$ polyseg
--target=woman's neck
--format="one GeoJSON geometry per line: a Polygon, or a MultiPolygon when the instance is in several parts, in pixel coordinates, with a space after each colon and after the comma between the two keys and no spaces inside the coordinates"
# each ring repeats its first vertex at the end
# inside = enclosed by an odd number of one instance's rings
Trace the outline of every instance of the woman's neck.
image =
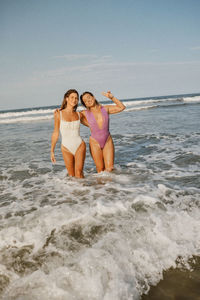
{"type": "Polygon", "coordinates": [[[64,110],[69,113],[75,112],[74,111],[74,107],[68,106],[64,109],[64,110]]]}
{"type": "Polygon", "coordinates": [[[98,104],[96,104],[88,110],[93,111],[98,111],[100,109],[100,105],[98,104]]]}

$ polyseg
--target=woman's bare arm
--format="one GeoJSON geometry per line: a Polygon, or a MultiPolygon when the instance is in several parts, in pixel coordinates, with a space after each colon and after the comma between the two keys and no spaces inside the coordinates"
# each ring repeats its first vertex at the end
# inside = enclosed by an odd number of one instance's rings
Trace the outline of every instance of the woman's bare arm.
{"type": "Polygon", "coordinates": [[[54,164],[56,161],[54,154],[55,147],[59,137],[59,133],[60,121],[60,115],[59,110],[56,110],[54,113],[54,130],[52,134],[51,141],[51,160],[54,164]]]}
{"type": "Polygon", "coordinates": [[[85,115],[85,111],[81,111],[80,114],[80,120],[81,124],[85,125],[85,126],[89,127],[89,125],[87,119],[85,115]]]}
{"type": "Polygon", "coordinates": [[[124,110],[126,107],[120,100],[113,96],[111,92],[110,91],[106,92],[108,93],[102,92],[102,96],[103,95],[108,98],[112,100],[115,104],[116,105],[107,105],[103,106],[108,110],[106,111],[110,114],[113,114],[118,113],[124,110]]]}

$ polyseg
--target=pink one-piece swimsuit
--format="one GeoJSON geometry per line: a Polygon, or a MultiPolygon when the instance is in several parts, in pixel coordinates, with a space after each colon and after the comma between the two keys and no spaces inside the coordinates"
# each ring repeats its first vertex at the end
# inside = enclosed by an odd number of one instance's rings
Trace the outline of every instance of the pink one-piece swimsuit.
{"type": "Polygon", "coordinates": [[[101,111],[103,119],[103,123],[102,128],[99,128],[99,127],[93,113],[91,111],[87,110],[86,109],[86,114],[87,120],[89,124],[91,131],[91,137],[95,139],[99,144],[101,149],[103,149],[110,134],[109,129],[109,116],[106,110],[102,105],[101,107],[101,111]]]}

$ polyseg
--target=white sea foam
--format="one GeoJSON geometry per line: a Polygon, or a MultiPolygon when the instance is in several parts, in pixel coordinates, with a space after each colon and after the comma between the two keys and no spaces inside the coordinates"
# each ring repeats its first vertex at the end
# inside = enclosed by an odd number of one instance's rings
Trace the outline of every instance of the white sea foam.
{"type": "Polygon", "coordinates": [[[183,97],[183,101],[186,102],[198,102],[196,103],[200,102],[200,96],[196,96],[192,97],[183,97]]]}
{"type": "MultiPolygon", "coordinates": [[[[48,120],[53,118],[53,113],[55,109],[30,109],[30,110],[18,112],[12,112],[0,113],[0,124],[20,123],[23,122],[36,122],[42,120],[48,120]]],[[[180,106],[183,102],[186,103],[199,103],[200,101],[200,96],[193,96],[195,97],[173,98],[167,98],[153,99],[126,101],[122,101],[125,105],[127,107],[125,111],[127,112],[132,111],[142,110],[156,108],[163,105],[171,105],[169,104],[175,101],[177,106],[177,101],[180,101],[180,106]],[[151,105],[149,104],[154,104],[155,102],[155,105],[151,105]]],[[[78,111],[85,109],[83,106],[79,106],[77,110],[78,111]]],[[[115,103],[111,103],[112,106],[115,103]]]]}
{"type": "Polygon", "coordinates": [[[156,105],[152,105],[150,106],[146,106],[136,107],[128,108],[127,110],[127,107],[125,111],[129,112],[130,111],[134,111],[143,110],[152,109],[158,107],[156,105]]]}
{"type": "MultiPolygon", "coordinates": [[[[133,187],[131,177],[118,167],[118,173],[104,173],[93,176],[86,174],[86,178],[79,182],[65,178],[65,171],[55,175],[49,173],[21,181],[5,181],[6,192],[11,194],[18,201],[13,201],[11,205],[1,207],[1,213],[4,217],[10,213],[10,218],[5,218],[0,233],[0,264],[3,274],[10,278],[10,284],[4,295],[4,299],[15,299],[16,295],[21,299],[25,299],[29,296],[37,300],[42,295],[44,300],[60,299],[115,299],[138,299],[143,292],[148,290],[150,284],[156,284],[162,277],[162,271],[175,265],[176,258],[180,256],[186,261],[193,254],[199,255],[200,243],[200,222],[198,217],[198,207],[194,204],[192,209],[187,210],[187,206],[190,196],[178,190],[173,190],[160,183],[156,189],[152,190],[146,185],[133,187]],[[28,274],[22,278],[16,276],[15,272],[6,270],[3,264],[2,257],[6,257],[6,264],[14,264],[16,254],[12,251],[21,251],[32,244],[33,249],[21,261],[27,260],[33,264],[39,259],[45,244],[44,261],[36,271],[27,269],[28,274]],[[103,234],[91,236],[92,228],[104,228],[103,234]],[[80,232],[81,241],[76,240],[76,235],[71,239],[69,230],[80,232]],[[83,242],[90,236],[90,247],[83,242]],[[70,252],[67,246],[72,243],[74,251],[70,252]],[[45,206],[40,206],[44,199],[48,200],[45,206]],[[48,256],[53,250],[54,255],[49,261],[48,256]],[[173,207],[167,205],[170,201],[174,203],[173,207]],[[181,199],[175,194],[182,193],[181,199]],[[49,238],[54,231],[53,238],[49,238]],[[34,206],[35,210],[30,210],[34,206]]],[[[133,174],[141,169],[145,171],[145,163],[128,163],[129,167],[133,167],[133,174]]],[[[28,164],[14,167],[14,172],[19,172],[28,167],[28,164]]],[[[4,175],[9,174],[9,170],[5,170],[4,175]]],[[[46,164],[40,162],[40,168],[46,164]]],[[[18,268],[22,268],[20,259],[18,268]]],[[[171,170],[173,175],[176,171],[171,170]]]]}
{"type": "Polygon", "coordinates": [[[174,98],[166,98],[162,99],[153,99],[141,100],[137,100],[131,101],[131,100],[127,102],[125,102],[123,103],[127,106],[137,105],[141,105],[153,103],[162,103],[170,101],[175,101],[178,99],[174,98]]]}
{"type": "Polygon", "coordinates": [[[48,120],[53,119],[53,114],[49,116],[50,115],[48,115],[32,117],[21,117],[8,119],[4,119],[0,120],[0,124],[9,124],[14,123],[31,122],[40,121],[44,120],[48,120]]]}
{"type": "MultiPolygon", "coordinates": [[[[156,115],[154,122],[155,126],[150,127],[152,116],[151,111],[140,112],[134,116],[134,123],[131,115],[123,113],[112,119],[112,132],[116,150],[114,173],[103,172],[96,175],[91,156],[87,153],[85,167],[85,179],[78,180],[67,177],[59,146],[56,150],[57,164],[52,166],[49,156],[52,127],[46,121],[41,125],[36,122],[28,126],[12,126],[12,130],[5,126],[1,132],[0,181],[1,200],[0,205],[0,261],[1,299],[8,300],[48,300],[89,299],[100,300],[119,300],[123,299],[138,300],[142,294],[148,291],[150,285],[156,285],[162,277],[163,271],[176,266],[180,260],[188,267],[188,259],[195,255],[200,255],[199,184],[199,133],[196,123],[199,107],[191,106],[192,120],[184,116],[182,124],[174,118],[170,118],[172,114],[176,115],[176,110],[156,115]],[[163,122],[163,116],[170,120],[170,122],[163,122]],[[145,122],[141,121],[141,115],[145,117],[145,122]]],[[[88,131],[82,137],[88,140],[88,131]]],[[[182,112],[186,114],[185,105],[182,112]]]]}
{"type": "Polygon", "coordinates": [[[10,118],[14,117],[12,118],[23,116],[39,114],[51,114],[53,113],[55,109],[36,109],[34,110],[35,109],[31,110],[17,112],[14,112],[0,113],[0,118],[10,118]]]}
{"type": "MultiPolygon", "coordinates": [[[[157,190],[146,196],[147,191],[134,197],[134,193],[130,198],[109,202],[102,199],[94,200],[92,194],[97,193],[92,189],[89,197],[92,201],[90,206],[81,204],[70,207],[64,204],[54,207],[48,206],[37,210],[13,222],[12,226],[0,231],[2,254],[12,261],[11,251],[30,245],[34,246],[33,251],[28,260],[34,262],[34,258],[40,257],[42,249],[51,231],[55,228],[54,243],[50,239],[45,249],[46,260],[48,260],[48,253],[54,252],[54,258],[40,266],[40,270],[33,271],[28,275],[22,278],[13,277],[6,273],[11,281],[9,288],[5,291],[3,299],[15,299],[16,295],[19,299],[25,299],[30,295],[34,300],[42,296],[44,300],[55,299],[105,299],[109,300],[124,299],[138,299],[143,292],[148,289],[149,284],[156,284],[161,278],[162,271],[175,265],[175,261],[179,255],[186,261],[193,254],[199,255],[200,227],[200,222],[195,216],[195,207],[193,212],[182,211],[177,204],[173,209],[161,202],[160,198],[164,197],[173,200],[175,193],[168,196],[169,190],[165,185],[159,185],[157,190]],[[77,243],[77,251],[67,253],[67,243],[73,243],[67,233],[72,228],[79,228],[82,232],[82,239],[87,238],[87,234],[94,226],[107,226],[110,230],[99,236],[96,241],[92,241],[90,247],[83,243],[77,243]]],[[[108,189],[116,186],[108,182],[106,186],[99,189],[102,195],[108,195],[108,189]]],[[[77,188],[77,184],[71,184],[71,192],[77,188]]],[[[80,185],[82,191],[88,188],[80,185]]]]}

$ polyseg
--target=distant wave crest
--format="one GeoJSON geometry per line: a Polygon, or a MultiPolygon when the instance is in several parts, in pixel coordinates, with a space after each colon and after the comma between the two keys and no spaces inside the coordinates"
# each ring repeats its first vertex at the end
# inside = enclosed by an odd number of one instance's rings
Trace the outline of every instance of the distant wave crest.
{"type": "Polygon", "coordinates": [[[39,109],[35,110],[37,109],[33,110],[32,110],[17,112],[12,112],[0,113],[0,119],[3,118],[17,117],[30,115],[43,114],[48,114],[53,113],[54,109],[43,109],[37,110],[39,109]]]}
{"type": "Polygon", "coordinates": [[[6,119],[0,120],[0,124],[5,124],[16,123],[20,122],[18,123],[27,122],[33,122],[42,120],[46,120],[53,119],[53,115],[44,116],[32,117],[26,117],[16,118],[6,119]]]}
{"type": "MultiPolygon", "coordinates": [[[[176,106],[186,104],[184,105],[192,104],[196,104],[200,103],[200,95],[188,95],[182,96],[176,96],[156,97],[139,99],[133,100],[135,99],[130,99],[122,101],[125,104],[126,108],[125,112],[145,110],[150,109],[154,109],[165,106],[176,106]]],[[[25,122],[32,122],[43,121],[53,119],[53,113],[56,107],[45,108],[29,109],[17,111],[0,112],[0,124],[20,123],[25,122]]],[[[81,106],[78,106],[78,111],[85,109],[81,106]]]]}

